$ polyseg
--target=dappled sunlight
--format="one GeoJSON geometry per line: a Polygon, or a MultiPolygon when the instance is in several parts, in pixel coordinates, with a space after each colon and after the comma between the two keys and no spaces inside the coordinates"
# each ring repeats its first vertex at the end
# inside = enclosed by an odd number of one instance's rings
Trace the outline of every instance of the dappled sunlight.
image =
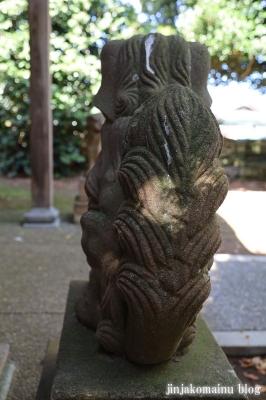
{"type": "Polygon", "coordinates": [[[266,197],[266,192],[258,191],[249,191],[243,192],[234,190],[229,192],[225,200],[217,212],[219,216],[221,216],[232,229],[239,240],[251,253],[262,254],[266,254],[266,215],[265,211],[266,197]]]}

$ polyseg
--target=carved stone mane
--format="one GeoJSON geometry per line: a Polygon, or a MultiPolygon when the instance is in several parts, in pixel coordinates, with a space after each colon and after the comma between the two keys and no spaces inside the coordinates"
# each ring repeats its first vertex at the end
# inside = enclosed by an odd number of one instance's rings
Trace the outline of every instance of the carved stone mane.
{"type": "Polygon", "coordinates": [[[209,108],[210,100],[206,87],[209,62],[209,57],[205,47],[198,44],[190,44],[177,36],[164,37],[158,33],[145,36],[136,36],[126,41],[115,41],[107,44],[102,53],[102,65],[103,81],[95,102],[107,118],[102,130],[102,151],[87,180],[86,191],[90,198],[89,211],[83,215],[81,223],[83,230],[82,245],[91,268],[88,290],[77,302],[76,308],[79,319],[86,325],[95,329],[98,341],[109,351],[125,355],[131,361],[147,364],[159,363],[169,358],[178,350],[182,350],[193,341],[196,333],[194,322],[199,311],[210,292],[210,282],[208,273],[213,261],[213,256],[221,241],[219,228],[215,215],[227,192],[227,179],[218,159],[222,146],[222,137],[216,120],[209,108]]]}

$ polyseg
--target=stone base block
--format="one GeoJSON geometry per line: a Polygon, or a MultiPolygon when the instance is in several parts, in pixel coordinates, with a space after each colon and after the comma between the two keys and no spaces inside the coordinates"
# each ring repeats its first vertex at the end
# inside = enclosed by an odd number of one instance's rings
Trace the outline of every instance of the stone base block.
{"type": "Polygon", "coordinates": [[[2,373],[8,357],[9,351],[9,346],[8,344],[4,344],[0,343],[0,377],[2,373]]]}
{"type": "Polygon", "coordinates": [[[8,364],[6,364],[0,376],[0,400],[6,400],[8,395],[9,390],[12,380],[13,374],[15,370],[15,368],[14,364],[10,363],[8,364]]]}
{"type": "Polygon", "coordinates": [[[203,319],[199,317],[197,321],[198,333],[196,339],[182,357],[152,366],[139,365],[129,362],[124,358],[108,353],[98,345],[93,332],[79,323],[74,312],[74,305],[75,299],[84,289],[86,282],[74,281],[70,287],[55,374],[52,389],[51,400],[138,399],[165,399],[169,397],[187,399],[197,398],[208,399],[247,399],[242,386],[223,352],[217,343],[203,319]]]}
{"type": "Polygon", "coordinates": [[[59,227],[60,225],[59,212],[56,208],[52,207],[46,207],[48,208],[40,207],[34,207],[28,212],[24,215],[24,221],[23,226],[26,227],[48,228],[53,227],[59,227]]]}
{"type": "Polygon", "coordinates": [[[45,358],[43,366],[42,373],[37,392],[36,400],[50,400],[51,391],[56,365],[56,361],[58,353],[59,343],[59,339],[50,339],[48,344],[45,358]]]}
{"type": "Polygon", "coordinates": [[[215,338],[227,356],[246,356],[255,356],[259,355],[266,354],[266,331],[247,331],[214,331],[213,334],[215,338]]]}
{"type": "Polygon", "coordinates": [[[23,227],[30,228],[57,228],[59,227],[61,222],[60,218],[59,218],[54,221],[55,222],[49,223],[26,223],[28,222],[23,223],[23,227]]]}

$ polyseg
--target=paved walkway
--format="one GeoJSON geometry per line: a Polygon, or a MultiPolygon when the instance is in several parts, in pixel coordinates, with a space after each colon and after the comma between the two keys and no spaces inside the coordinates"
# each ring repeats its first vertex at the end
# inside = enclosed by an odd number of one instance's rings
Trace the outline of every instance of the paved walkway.
{"type": "Polygon", "coordinates": [[[233,253],[230,250],[236,238],[238,243],[233,250],[236,254],[250,253],[261,254],[266,254],[266,191],[250,191],[230,190],[224,202],[218,211],[218,214],[222,225],[223,243],[220,252],[229,253],[233,253]]]}
{"type": "Polygon", "coordinates": [[[40,230],[32,228],[23,228],[16,224],[5,223],[0,225],[0,246],[1,250],[0,271],[0,290],[1,294],[0,313],[0,343],[10,343],[10,360],[14,362],[16,367],[10,394],[7,400],[31,400],[35,399],[36,392],[46,348],[49,338],[60,336],[69,282],[75,279],[87,280],[88,276],[88,267],[83,253],[80,247],[80,240],[81,232],[79,226],[63,223],[59,229],[40,230]]]}
{"type": "Polygon", "coordinates": [[[216,254],[214,263],[211,269],[210,273],[212,288],[210,296],[206,301],[203,308],[202,313],[211,330],[214,331],[266,331],[266,292],[265,288],[266,280],[266,256],[254,255],[238,255],[216,254]]]}
{"type": "MultiPolygon", "coordinates": [[[[50,230],[24,229],[15,221],[11,223],[5,222],[0,225],[0,291],[1,295],[0,312],[0,343],[9,343],[11,347],[10,358],[16,365],[16,370],[8,400],[34,400],[47,344],[50,337],[56,337],[60,335],[69,283],[72,279],[85,280],[88,276],[88,267],[80,245],[81,227],[68,223],[63,223],[59,229],[50,230]]],[[[211,273],[213,290],[209,299],[204,307],[203,314],[213,330],[232,330],[244,328],[266,330],[265,306],[266,302],[265,294],[266,266],[265,258],[257,254],[244,262],[237,258],[219,255],[211,273]]],[[[220,213],[224,240],[219,252],[228,253],[250,254],[255,249],[254,244],[259,243],[259,254],[266,254],[265,192],[261,191],[246,197],[246,191],[236,195],[230,193],[220,213]],[[241,235],[247,219],[251,222],[248,228],[249,233],[245,239],[241,235]],[[239,246],[233,246],[234,240],[239,246]],[[260,240],[262,234],[265,240],[260,240]],[[249,204],[245,203],[249,197],[249,204]]]]}

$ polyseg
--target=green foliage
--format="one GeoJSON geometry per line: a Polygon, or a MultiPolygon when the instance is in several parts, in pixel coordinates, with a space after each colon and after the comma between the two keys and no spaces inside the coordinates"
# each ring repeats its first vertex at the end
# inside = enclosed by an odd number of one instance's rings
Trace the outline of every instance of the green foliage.
{"type": "Polygon", "coordinates": [[[193,41],[197,40],[203,43],[207,43],[212,55],[217,55],[222,60],[226,60],[233,51],[239,51],[245,54],[253,55],[266,54],[266,26],[263,25],[266,12],[259,3],[252,0],[239,1],[237,0],[198,0],[194,8],[190,13],[184,12],[182,14],[183,19],[182,24],[182,32],[186,35],[187,39],[193,41]],[[188,28],[188,16],[190,24],[188,28]]]}
{"type": "Polygon", "coordinates": [[[170,0],[141,0],[143,11],[146,15],[147,21],[153,26],[153,30],[163,33],[171,34],[180,33],[189,41],[197,41],[206,45],[210,52],[212,59],[212,75],[211,82],[216,84],[225,83],[233,79],[251,81],[254,87],[258,87],[265,92],[266,80],[266,2],[259,0],[178,0],[174,3],[170,0]]]}
{"type": "MultiPolygon", "coordinates": [[[[51,48],[51,69],[53,80],[52,88],[53,92],[51,104],[53,113],[54,149],[55,176],[68,176],[86,168],[85,159],[81,152],[82,146],[86,146],[86,118],[93,108],[92,100],[100,85],[100,66],[99,55],[102,47],[109,39],[126,38],[136,33],[147,33],[151,31],[157,31],[167,35],[179,32],[188,40],[195,40],[205,44],[209,49],[212,59],[211,83],[226,83],[231,80],[251,80],[254,87],[258,87],[263,91],[266,87],[266,2],[259,0],[176,0],[141,0],[146,23],[139,24],[132,6],[122,5],[119,1],[109,0],[50,0],[50,12],[52,19],[51,48]]],[[[29,32],[27,10],[28,0],[0,0],[0,24],[1,46],[0,79],[0,173],[12,175],[19,173],[30,174],[30,160],[29,156],[30,140],[29,99],[29,32]]]]}
{"type": "MultiPolygon", "coordinates": [[[[54,152],[55,176],[66,176],[77,172],[86,169],[85,157],[81,154],[82,145],[86,146],[86,118],[92,109],[92,100],[98,89],[100,82],[100,66],[99,55],[102,47],[108,40],[131,36],[139,25],[135,20],[135,15],[132,7],[122,5],[119,1],[103,0],[50,0],[50,12],[52,20],[51,47],[51,71],[53,79],[51,107],[53,111],[54,152]]],[[[29,100],[28,96],[29,88],[29,32],[27,10],[28,4],[27,0],[1,1],[0,14],[1,54],[0,73],[0,173],[12,175],[19,173],[30,173],[30,160],[29,156],[30,140],[29,100]]]]}
{"type": "Polygon", "coordinates": [[[29,130],[30,122],[28,112],[29,99],[28,98],[28,80],[22,77],[17,79],[13,76],[9,76],[7,82],[1,82],[2,90],[0,110],[0,149],[0,171],[5,174],[7,173],[11,176],[14,176],[18,172],[30,173],[30,163],[28,153],[29,130]]]}
{"type": "Polygon", "coordinates": [[[228,79],[247,80],[253,81],[253,87],[265,87],[266,79],[266,6],[262,1],[246,0],[242,1],[234,0],[198,0],[194,8],[183,12],[180,16],[180,30],[185,37],[191,41],[197,41],[206,44],[211,54],[212,60],[213,75],[218,81],[227,82],[228,79]]]}

